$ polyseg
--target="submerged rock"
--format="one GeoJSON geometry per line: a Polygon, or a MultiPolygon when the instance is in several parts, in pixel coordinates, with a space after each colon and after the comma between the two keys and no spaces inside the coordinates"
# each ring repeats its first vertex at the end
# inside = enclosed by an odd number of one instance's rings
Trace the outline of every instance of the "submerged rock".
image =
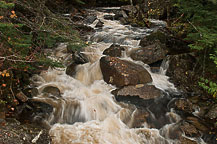
{"type": "Polygon", "coordinates": [[[167,53],[164,47],[166,47],[159,42],[155,42],[157,43],[144,47],[142,47],[132,51],[130,55],[130,56],[133,60],[140,61],[144,62],[146,64],[150,64],[158,61],[164,59],[167,53]]]}
{"type": "Polygon", "coordinates": [[[122,53],[123,50],[124,52],[125,48],[124,47],[116,44],[112,44],[108,49],[104,50],[103,54],[106,55],[113,57],[121,57],[122,53]]]}
{"type": "Polygon", "coordinates": [[[105,56],[107,57],[102,57],[100,60],[100,65],[103,76],[104,79],[106,83],[112,84],[120,88],[121,87],[129,85],[143,84],[147,83],[152,82],[152,80],[151,76],[147,70],[142,66],[125,60],[121,60],[115,57],[105,56]]]}

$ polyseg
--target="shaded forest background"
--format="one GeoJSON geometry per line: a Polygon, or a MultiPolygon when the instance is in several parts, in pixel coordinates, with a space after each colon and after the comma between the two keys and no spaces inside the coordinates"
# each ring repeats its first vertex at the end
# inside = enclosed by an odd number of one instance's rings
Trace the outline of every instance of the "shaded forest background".
{"type": "Polygon", "coordinates": [[[61,42],[66,42],[71,49],[75,51],[85,46],[84,42],[80,37],[79,31],[74,23],[73,17],[78,13],[85,13],[83,9],[86,8],[98,6],[117,6],[133,4],[140,9],[136,16],[132,14],[132,19],[142,26],[149,26],[148,19],[153,18],[158,18],[167,21],[169,31],[174,34],[177,38],[181,39],[187,43],[190,51],[194,52],[198,65],[198,79],[196,82],[198,86],[200,86],[211,100],[216,102],[217,98],[217,74],[216,76],[217,68],[217,0],[135,0],[133,1],[127,0],[54,0],[56,1],[49,0],[2,0],[0,3],[0,84],[0,112],[6,113],[8,117],[13,115],[14,108],[23,102],[16,97],[22,90],[27,96],[30,92],[29,86],[29,78],[33,75],[41,72],[49,67],[62,67],[62,64],[46,57],[50,55],[43,50],[47,49],[51,49],[61,42]],[[70,13],[71,17],[62,17],[65,13],[70,13]]]}

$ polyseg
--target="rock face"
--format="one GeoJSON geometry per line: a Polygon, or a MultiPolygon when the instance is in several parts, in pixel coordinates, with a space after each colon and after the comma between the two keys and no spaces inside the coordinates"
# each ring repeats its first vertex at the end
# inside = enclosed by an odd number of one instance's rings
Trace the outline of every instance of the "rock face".
{"type": "Polygon", "coordinates": [[[113,57],[121,57],[122,53],[123,50],[124,52],[125,48],[121,46],[116,44],[112,44],[108,49],[104,50],[103,54],[106,55],[113,57]]]}
{"type": "Polygon", "coordinates": [[[187,43],[184,42],[171,36],[169,32],[164,29],[160,29],[143,38],[140,42],[140,46],[143,47],[144,47],[155,44],[156,43],[161,43],[161,47],[168,51],[168,54],[173,55],[183,53],[189,52],[189,47],[188,49],[187,43]]]}
{"type": "Polygon", "coordinates": [[[158,43],[153,44],[145,47],[142,47],[132,51],[130,55],[130,56],[133,60],[140,61],[144,62],[146,64],[150,64],[156,62],[165,58],[167,52],[165,50],[164,45],[162,45],[162,44],[158,42],[158,43]]]}
{"type": "Polygon", "coordinates": [[[115,85],[120,88],[121,87],[129,85],[143,84],[147,83],[152,82],[152,80],[151,76],[147,70],[143,67],[134,63],[128,61],[117,59],[119,58],[107,56],[106,57],[102,57],[100,60],[100,65],[103,76],[104,79],[107,83],[115,85]]]}
{"type": "Polygon", "coordinates": [[[131,86],[126,86],[120,89],[118,89],[112,92],[114,93],[116,97],[120,97],[121,96],[123,97],[128,96],[133,97],[137,96],[145,100],[149,99],[153,99],[157,97],[161,96],[162,92],[158,89],[155,86],[151,85],[137,84],[139,85],[131,86]]]}
{"type": "Polygon", "coordinates": [[[191,55],[190,53],[188,54],[173,55],[169,57],[170,62],[169,67],[166,73],[167,77],[168,75],[172,81],[175,85],[177,87],[182,90],[186,92],[192,91],[196,91],[195,92],[199,90],[197,86],[195,86],[199,84],[195,84],[197,77],[195,77],[195,74],[194,69],[196,68],[192,66],[196,66],[196,60],[192,53],[191,55]]]}

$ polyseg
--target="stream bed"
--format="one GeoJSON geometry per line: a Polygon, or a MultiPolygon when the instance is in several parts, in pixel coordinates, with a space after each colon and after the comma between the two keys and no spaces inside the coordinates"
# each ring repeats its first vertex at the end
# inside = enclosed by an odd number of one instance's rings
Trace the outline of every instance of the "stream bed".
{"type": "MultiPolygon", "coordinates": [[[[202,138],[202,134],[193,128],[174,110],[174,104],[177,99],[181,97],[181,94],[169,80],[165,74],[170,62],[167,58],[160,62],[159,70],[155,71],[148,65],[140,61],[133,60],[130,56],[133,52],[139,48],[140,40],[159,28],[165,26],[165,22],[152,20],[158,26],[151,28],[143,28],[133,27],[129,25],[122,25],[120,21],[103,19],[105,15],[115,15],[111,12],[105,12],[94,10],[88,10],[92,13],[96,14],[97,18],[90,26],[95,29],[95,33],[89,36],[89,44],[81,53],[88,59],[88,63],[77,65],[73,77],[66,74],[66,68],[60,69],[51,69],[33,77],[32,79],[37,87],[39,94],[33,100],[49,104],[54,108],[52,112],[43,122],[51,128],[49,132],[53,144],[58,144],[62,143],[67,144],[134,144],[166,144],[205,143],[202,138]],[[122,48],[121,53],[117,56],[106,56],[104,50],[116,46],[122,48]],[[48,87],[58,88],[59,95],[45,94],[44,90],[48,87]],[[140,78],[149,79],[145,82],[140,78]],[[143,78],[143,71],[147,76],[143,78]],[[99,26],[99,20],[103,25],[99,26]],[[119,78],[119,72],[123,79],[119,78]],[[113,75],[114,71],[119,71],[113,75]],[[105,62],[108,66],[103,65],[105,62]]],[[[66,52],[67,47],[66,44],[61,44],[53,53],[53,58],[67,60],[71,55],[66,52]]],[[[197,113],[197,108],[193,108],[194,112],[197,113]]],[[[113,54],[117,54],[116,50],[113,54]]]]}

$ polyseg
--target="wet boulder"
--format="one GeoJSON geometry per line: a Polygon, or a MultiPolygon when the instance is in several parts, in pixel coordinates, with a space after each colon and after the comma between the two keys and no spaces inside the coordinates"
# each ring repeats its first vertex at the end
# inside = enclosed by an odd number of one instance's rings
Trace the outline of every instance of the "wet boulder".
{"type": "Polygon", "coordinates": [[[103,54],[106,55],[113,57],[121,57],[122,53],[123,50],[124,52],[125,48],[124,47],[116,44],[112,44],[108,49],[104,50],[103,54]]]}
{"type": "Polygon", "coordinates": [[[84,22],[87,24],[92,24],[97,18],[97,16],[89,15],[91,16],[87,16],[84,22]]]}
{"type": "Polygon", "coordinates": [[[143,84],[140,84],[136,85],[124,86],[123,88],[119,89],[113,91],[112,93],[116,95],[114,96],[119,99],[122,97],[122,98],[127,97],[138,97],[145,100],[152,99],[159,97],[162,95],[162,91],[158,89],[155,86],[151,85],[143,84]]]}
{"type": "Polygon", "coordinates": [[[186,99],[177,99],[175,102],[175,107],[178,111],[179,110],[189,113],[192,113],[194,110],[193,104],[188,100],[186,99]]]}
{"type": "Polygon", "coordinates": [[[76,69],[77,65],[87,63],[88,61],[87,57],[83,54],[78,51],[72,51],[72,56],[71,63],[67,66],[66,70],[66,74],[73,77],[75,75],[76,71],[76,69]]]}
{"type": "Polygon", "coordinates": [[[145,62],[143,63],[147,64],[151,64],[160,60],[164,59],[167,53],[167,52],[164,47],[166,47],[159,42],[154,43],[156,44],[149,45],[145,47],[143,47],[136,49],[131,52],[130,56],[133,60],[145,62]]]}
{"type": "Polygon", "coordinates": [[[197,130],[195,126],[186,122],[183,122],[180,127],[181,131],[185,133],[186,136],[191,137],[199,137],[200,136],[200,132],[197,130]]]}
{"type": "Polygon", "coordinates": [[[77,64],[76,63],[72,63],[68,66],[67,66],[66,70],[66,74],[73,77],[76,73],[76,68],[77,64]]]}
{"type": "Polygon", "coordinates": [[[102,57],[100,60],[100,65],[103,77],[103,78],[107,83],[112,84],[118,87],[121,87],[129,85],[143,84],[152,82],[152,80],[151,76],[147,70],[142,66],[125,60],[121,60],[115,57],[105,56],[107,57],[102,57]]]}

